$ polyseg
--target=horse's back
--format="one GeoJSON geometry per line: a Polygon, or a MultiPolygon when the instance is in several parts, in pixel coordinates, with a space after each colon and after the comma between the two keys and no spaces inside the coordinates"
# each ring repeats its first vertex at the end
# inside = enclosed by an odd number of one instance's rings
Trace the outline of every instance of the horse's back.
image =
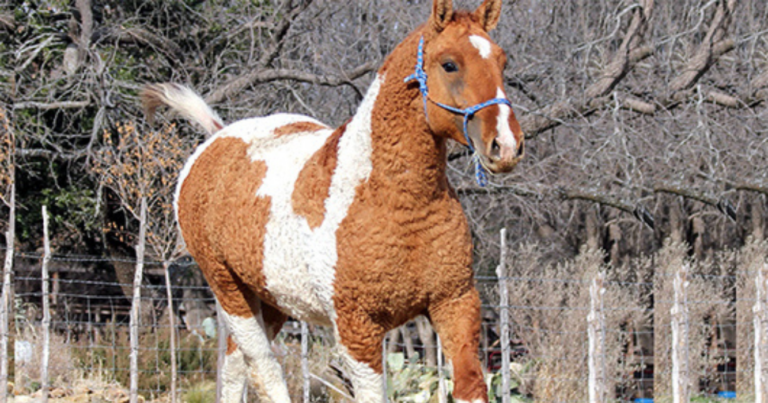
{"type": "Polygon", "coordinates": [[[224,128],[198,148],[182,171],[177,192],[177,216],[187,247],[200,266],[217,295],[225,295],[227,291],[242,292],[243,285],[262,300],[294,315],[317,321],[325,321],[319,302],[314,300],[307,269],[310,253],[304,246],[311,232],[305,219],[295,213],[292,206],[292,194],[298,178],[307,163],[327,141],[333,131],[318,121],[304,116],[282,114],[267,117],[242,120],[224,128]]]}

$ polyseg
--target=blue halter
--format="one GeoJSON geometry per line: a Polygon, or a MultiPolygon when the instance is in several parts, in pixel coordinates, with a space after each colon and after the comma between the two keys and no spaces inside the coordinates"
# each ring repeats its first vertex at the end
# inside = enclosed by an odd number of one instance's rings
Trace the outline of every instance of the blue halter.
{"type": "Polygon", "coordinates": [[[494,98],[479,104],[463,109],[458,108],[437,102],[429,98],[428,94],[427,79],[427,75],[423,68],[423,51],[424,39],[422,35],[418,46],[417,61],[414,73],[405,78],[404,82],[409,82],[415,79],[419,84],[419,89],[423,97],[425,115],[427,115],[427,101],[428,99],[436,105],[456,114],[463,115],[463,130],[465,138],[467,142],[467,146],[472,154],[475,164],[475,177],[479,186],[484,187],[489,182],[485,170],[481,164],[470,139],[468,131],[468,121],[473,117],[475,113],[484,108],[492,105],[501,104],[508,105],[511,109],[511,102],[505,98],[494,98]]]}

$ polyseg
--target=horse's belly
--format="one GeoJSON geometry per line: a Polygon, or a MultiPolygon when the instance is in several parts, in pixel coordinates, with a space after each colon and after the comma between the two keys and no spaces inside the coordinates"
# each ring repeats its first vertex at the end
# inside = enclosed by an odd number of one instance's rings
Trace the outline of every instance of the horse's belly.
{"type": "Polygon", "coordinates": [[[321,325],[331,325],[330,315],[332,304],[330,299],[322,297],[322,289],[326,287],[312,263],[314,253],[311,246],[312,234],[304,219],[289,217],[285,219],[276,219],[272,216],[267,224],[267,231],[264,244],[264,263],[262,268],[266,281],[266,290],[275,300],[282,311],[297,319],[321,325]]]}

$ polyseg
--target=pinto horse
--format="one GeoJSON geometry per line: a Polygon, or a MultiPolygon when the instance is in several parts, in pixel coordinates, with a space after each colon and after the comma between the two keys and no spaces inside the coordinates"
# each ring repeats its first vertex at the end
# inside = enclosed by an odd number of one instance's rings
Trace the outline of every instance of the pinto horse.
{"type": "Polygon", "coordinates": [[[449,138],[472,148],[480,166],[478,174],[508,172],[523,155],[523,135],[504,93],[503,73],[507,56],[487,35],[498,24],[502,0],[486,0],[475,12],[454,11],[451,0],[434,0],[430,20],[415,30],[387,57],[353,118],[335,130],[309,117],[287,114],[243,120],[226,126],[194,91],[172,83],[147,86],[142,96],[149,115],[163,103],[202,126],[213,136],[197,149],[180,174],[176,200],[176,215],[188,249],[201,268],[224,313],[231,334],[223,371],[223,402],[239,402],[249,375],[262,396],[274,402],[290,402],[282,370],[269,345],[288,316],[333,328],[339,353],[348,368],[357,402],[385,402],[381,347],[385,333],[420,314],[428,317],[441,338],[444,351],[453,368],[455,402],[488,402],[487,392],[478,355],[480,324],[480,299],[473,280],[471,231],[458,199],[446,176],[446,144],[449,138]]]}

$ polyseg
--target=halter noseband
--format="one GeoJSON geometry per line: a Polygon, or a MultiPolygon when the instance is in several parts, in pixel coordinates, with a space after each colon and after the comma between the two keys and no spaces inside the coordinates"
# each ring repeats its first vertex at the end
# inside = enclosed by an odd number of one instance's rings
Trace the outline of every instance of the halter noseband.
{"type": "Polygon", "coordinates": [[[476,105],[463,109],[447,105],[433,100],[428,96],[427,75],[423,67],[423,51],[424,40],[423,35],[419,41],[416,66],[413,74],[405,78],[404,82],[415,80],[419,83],[419,89],[423,97],[425,115],[428,119],[427,110],[427,100],[451,112],[458,114],[463,115],[463,132],[467,142],[467,146],[472,154],[475,164],[475,177],[479,186],[483,187],[488,183],[487,175],[484,168],[481,164],[470,139],[468,131],[468,121],[473,117],[475,113],[484,108],[492,105],[501,104],[508,105],[511,109],[511,102],[505,98],[494,98],[476,105]]]}

